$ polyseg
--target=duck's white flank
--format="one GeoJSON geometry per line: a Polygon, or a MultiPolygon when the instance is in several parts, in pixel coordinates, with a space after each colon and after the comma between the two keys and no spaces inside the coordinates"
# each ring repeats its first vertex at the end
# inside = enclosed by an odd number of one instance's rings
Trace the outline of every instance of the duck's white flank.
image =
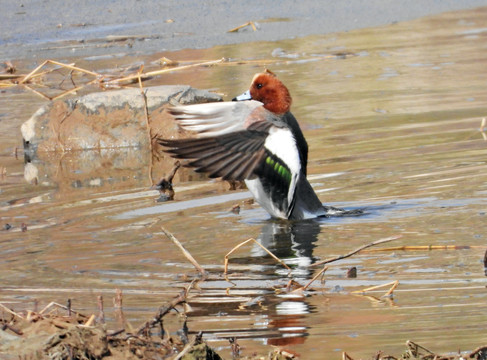
{"type": "Polygon", "coordinates": [[[299,152],[297,148],[296,141],[290,129],[286,128],[282,128],[272,127],[266,140],[264,146],[272,153],[284,161],[291,172],[292,176],[291,182],[288,194],[288,204],[292,203],[297,182],[301,169],[301,162],[299,156],[299,152]]]}

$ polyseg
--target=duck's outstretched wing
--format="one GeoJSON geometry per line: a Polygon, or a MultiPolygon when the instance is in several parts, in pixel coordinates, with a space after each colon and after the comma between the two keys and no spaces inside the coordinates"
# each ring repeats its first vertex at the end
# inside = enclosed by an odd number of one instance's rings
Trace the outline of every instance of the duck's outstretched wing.
{"type": "Polygon", "coordinates": [[[219,102],[180,106],[175,106],[168,109],[169,113],[173,116],[181,128],[198,133],[198,137],[207,137],[218,136],[245,129],[246,127],[245,122],[249,117],[253,110],[262,105],[262,103],[255,101],[247,101],[243,102],[219,102]]]}
{"type": "Polygon", "coordinates": [[[268,122],[257,122],[250,125],[248,129],[218,136],[173,140],[159,139],[158,142],[165,147],[164,151],[176,158],[191,160],[183,166],[194,167],[195,171],[208,173],[210,177],[221,177],[225,180],[259,180],[257,193],[262,190],[263,194],[257,195],[257,199],[265,197],[270,198],[272,204],[288,217],[294,205],[296,187],[299,178],[302,174],[299,153],[291,132],[288,128],[279,128],[268,122]]]}
{"type": "Polygon", "coordinates": [[[187,159],[192,160],[183,165],[195,168],[195,171],[208,173],[210,177],[221,177],[226,180],[242,180],[255,178],[255,171],[264,160],[266,152],[264,146],[271,123],[261,123],[251,127],[247,130],[243,130],[218,136],[173,140],[159,139],[158,142],[167,149],[163,150],[178,159],[187,159]]]}

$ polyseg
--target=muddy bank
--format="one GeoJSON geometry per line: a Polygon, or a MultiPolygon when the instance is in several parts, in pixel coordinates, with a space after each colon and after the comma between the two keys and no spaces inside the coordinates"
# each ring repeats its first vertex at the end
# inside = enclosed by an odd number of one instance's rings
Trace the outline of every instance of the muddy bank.
{"type": "Polygon", "coordinates": [[[405,21],[432,14],[487,5],[487,0],[443,1],[429,1],[387,2],[376,0],[365,2],[358,0],[343,2],[308,0],[297,2],[291,0],[279,1],[275,0],[263,2],[254,0],[240,2],[224,1],[213,1],[202,3],[198,1],[147,1],[127,0],[100,5],[99,1],[85,0],[73,7],[70,1],[58,0],[49,1],[28,0],[20,2],[11,1],[3,3],[0,15],[0,60],[62,58],[74,56],[103,56],[116,53],[121,55],[159,52],[190,48],[208,48],[213,46],[258,41],[273,41],[310,35],[332,33],[405,21]],[[258,31],[254,31],[249,27],[233,33],[227,31],[250,21],[257,22],[258,31]]]}

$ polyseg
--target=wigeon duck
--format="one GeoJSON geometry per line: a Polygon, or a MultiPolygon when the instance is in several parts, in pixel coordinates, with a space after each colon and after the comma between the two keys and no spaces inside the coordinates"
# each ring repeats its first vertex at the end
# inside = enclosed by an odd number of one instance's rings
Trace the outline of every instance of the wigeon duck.
{"type": "Polygon", "coordinates": [[[264,72],[255,75],[248,91],[229,102],[221,102],[171,107],[169,111],[183,129],[197,132],[197,138],[173,140],[160,139],[159,143],[165,147],[165,151],[175,158],[192,160],[184,165],[193,168],[198,172],[207,172],[211,178],[220,177],[225,180],[244,180],[248,188],[258,203],[274,218],[299,220],[331,215],[342,215],[346,211],[336,208],[323,206],[306,177],[307,171],[308,146],[297,121],[290,111],[292,99],[286,86],[271,72],[264,72]]]}

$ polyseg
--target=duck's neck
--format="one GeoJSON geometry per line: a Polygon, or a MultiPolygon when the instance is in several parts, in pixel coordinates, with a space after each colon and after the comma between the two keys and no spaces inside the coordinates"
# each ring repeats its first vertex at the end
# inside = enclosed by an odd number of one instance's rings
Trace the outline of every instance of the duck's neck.
{"type": "Polygon", "coordinates": [[[268,101],[264,102],[264,108],[276,114],[283,114],[290,111],[290,107],[292,102],[292,99],[287,88],[283,87],[278,90],[282,93],[267,97],[268,101]]]}

